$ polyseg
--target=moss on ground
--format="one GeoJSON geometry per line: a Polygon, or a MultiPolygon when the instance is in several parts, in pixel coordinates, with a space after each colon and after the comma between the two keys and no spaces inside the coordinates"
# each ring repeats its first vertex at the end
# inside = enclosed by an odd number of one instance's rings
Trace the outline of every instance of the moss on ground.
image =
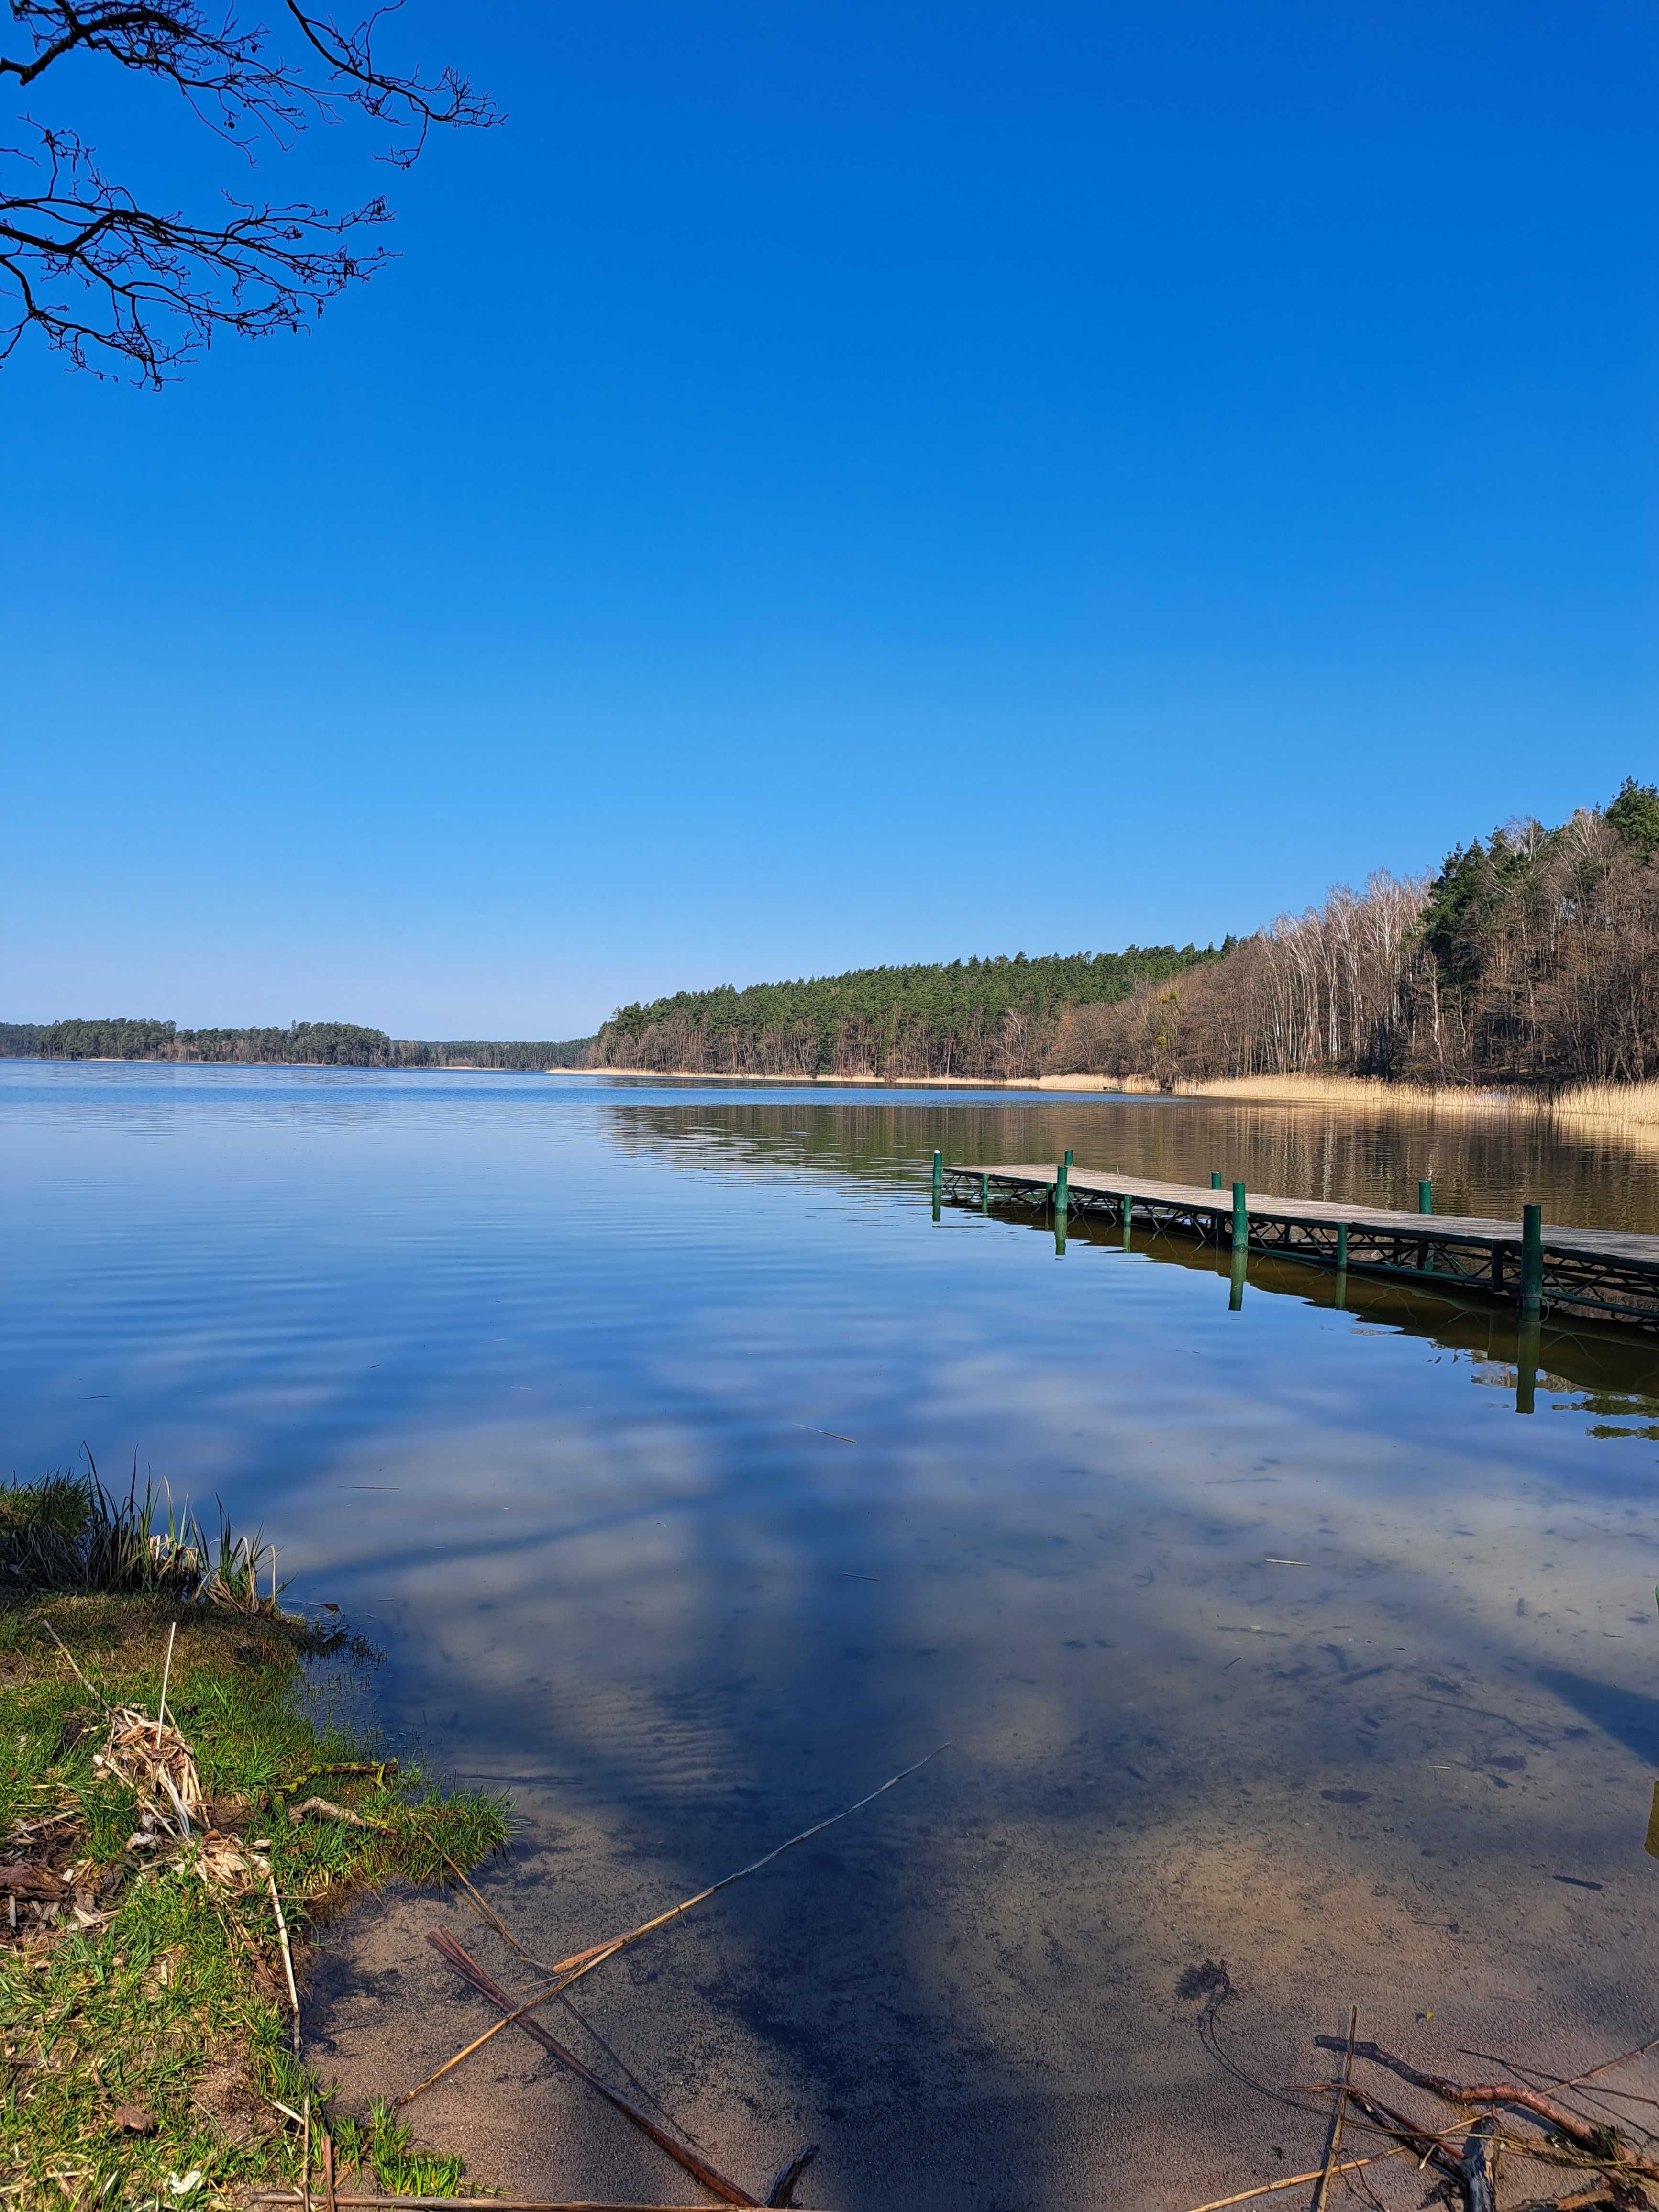
{"type": "MultiPolygon", "coordinates": [[[[289,2050],[291,2018],[271,1898],[240,1856],[270,1866],[297,1953],[307,1929],[358,1889],[401,1876],[422,1884],[452,1877],[502,1847],[508,1830],[505,1802],[479,1794],[446,1795],[307,1713],[302,1660],[342,1643],[271,1608],[236,1612],[163,1595],[40,1594],[0,1600],[0,2184],[10,2205],[88,2208],[152,2203],[183,2212],[252,2185],[293,2185],[301,2171],[301,2115],[309,2097],[319,2140],[326,2110],[319,2087],[289,2050]],[[176,1624],[167,1710],[197,1759],[212,1830],[239,1843],[216,1848],[233,1880],[206,1879],[216,1846],[171,1832],[142,1842],[139,1795],[94,1763],[108,1736],[107,1705],[156,1712],[169,1629],[176,1624]],[[313,1794],[357,1814],[369,1826],[290,1810],[313,1794]],[[46,1630],[49,1622],[88,1679],[83,1683],[46,1630]]],[[[386,2112],[361,2122],[329,2118],[338,2170],[356,2166],[381,2189],[452,2194],[460,2162],[416,2152],[386,2112]]]]}

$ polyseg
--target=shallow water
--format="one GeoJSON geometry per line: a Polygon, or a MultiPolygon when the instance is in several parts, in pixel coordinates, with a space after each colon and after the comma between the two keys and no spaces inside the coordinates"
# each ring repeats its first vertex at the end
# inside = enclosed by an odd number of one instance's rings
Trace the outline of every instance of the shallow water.
{"type": "MultiPolygon", "coordinates": [[[[1511,1325],[1483,1305],[1351,1285],[1348,1312],[1313,1271],[1254,1262],[1242,1310],[1196,1248],[1073,1231],[1064,1258],[1032,1218],[927,1206],[927,1160],[1057,1158],[1184,1180],[1405,1205],[1432,1171],[1438,1206],[1659,1230],[1659,1163],[1520,1125],[1341,1119],[1225,1102],[676,1091],[548,1078],[0,1064],[5,1463],[24,1474],[92,1449],[106,1474],[137,1464],[273,1536],[300,1598],[338,1603],[384,1646],[375,1712],[457,1771],[510,1782],[526,1826],[498,1891],[543,1956],[577,1948],[725,1872],[948,1739],[952,1748],[872,1808],[586,1985],[592,2012],[636,2071],[753,2183],[807,2136],[824,2142],[812,2203],[1060,2203],[1109,2174],[1111,2202],[1176,2203],[1145,2178],[1174,2099],[1191,2203],[1319,2143],[1317,2130],[1215,2074],[1176,1984],[1206,1955],[1229,1959],[1238,2044],[1306,2080],[1307,2042],[1361,1998],[1382,2039],[1510,2033],[1597,2056],[1651,2032],[1659,1870],[1641,1849],[1659,1750],[1658,1346],[1592,1331],[1545,1335],[1534,1412],[1517,1414],[1511,1325]]],[[[527,2055],[427,2109],[489,2178],[542,2188],[677,2193],[527,2055]]],[[[411,1937],[409,1954],[319,1984],[314,2032],[354,2087],[398,2088],[460,2040],[411,1937]]]]}

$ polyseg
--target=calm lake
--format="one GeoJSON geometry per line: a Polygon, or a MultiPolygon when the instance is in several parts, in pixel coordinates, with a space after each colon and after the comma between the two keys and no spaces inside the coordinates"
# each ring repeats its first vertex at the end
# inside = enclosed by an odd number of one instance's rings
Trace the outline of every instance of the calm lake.
{"type": "MultiPolygon", "coordinates": [[[[647,2093],[752,2190],[808,2140],[823,2145],[803,2204],[1184,2207],[1320,2160],[1322,2122],[1263,2093],[1324,2072],[1310,2038],[1346,2027],[1473,2079],[1466,2046],[1565,2074],[1659,2032],[1659,1865],[1642,1848],[1659,1759],[1659,1341],[1546,1328],[1534,1412],[1517,1412],[1512,1324],[1490,1307],[1350,1283],[1346,1311],[1314,1270],[1255,1262],[1238,1312],[1212,1252],[1073,1226],[1063,1258],[1035,1216],[928,1207],[928,1161],[1058,1158],[1164,1178],[1407,1206],[1431,1172],[1438,1207],[1659,1231],[1659,1158],[1513,1126],[1155,1099],[648,1087],[574,1078],[0,1063],[4,1464],[22,1476],[93,1453],[106,1480],[137,1468],[274,1538],[295,1601],[337,1604],[385,1656],[345,1696],[444,1771],[510,1788],[522,1828],[489,1894],[535,1954],[553,1959],[643,1919],[949,1744],[877,1802],[598,1972],[572,1994],[647,2093]],[[1207,2012],[1190,1971],[1224,1959],[1234,1995],[1207,2012]]],[[[307,2000],[313,2052],[356,2099],[405,2088],[488,2021],[419,1938],[447,1923],[503,1981],[527,1990],[535,1974],[452,1904],[412,1897],[338,1929],[307,2000]]],[[[423,2136],[464,2146],[477,2179],[529,2194],[685,2199],[676,2169],[529,2045],[507,2034],[410,2111],[423,2136]]],[[[1422,2179],[1395,2166],[1376,2185],[1384,2203],[1417,2203],[1422,2179]]]]}

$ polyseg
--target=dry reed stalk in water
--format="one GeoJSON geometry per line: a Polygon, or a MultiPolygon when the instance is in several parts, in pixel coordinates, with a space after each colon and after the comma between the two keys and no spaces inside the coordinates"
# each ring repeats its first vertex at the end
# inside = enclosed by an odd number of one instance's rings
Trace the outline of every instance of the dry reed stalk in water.
{"type": "Polygon", "coordinates": [[[1339,2155],[1351,2081],[1355,2037],[1357,2031],[1357,2007],[1351,2007],[1351,2017],[1340,2085],[1334,2112],[1322,2172],[1312,2203],[1311,2212],[1323,2212],[1331,2172],[1339,2155]]]}
{"type": "MultiPolygon", "coordinates": [[[[1192,2212],[1225,2212],[1227,2208],[1285,2190],[1319,2181],[1327,2169],[1323,2168],[1280,2179],[1192,2209],[1192,2212]]],[[[1389,2150],[1338,2163],[1328,2170],[1333,2174],[1344,2174],[1403,2155],[1406,2146],[1398,2146],[1389,2150]]]]}
{"type": "MultiPolygon", "coordinates": [[[[854,1804],[799,1832],[747,1866],[719,1881],[638,1927],[541,1969],[553,1977],[549,1984],[392,2102],[394,2110],[408,2104],[501,2031],[559,1993],[604,1961],[728,1887],[760,1870],[793,1848],[861,1809],[951,1747],[947,1741],[889,1779],[854,1804]]],[[[509,1935],[508,1939],[533,1966],[543,1963],[534,1960],[509,1935]]]]}
{"type": "Polygon", "coordinates": [[[1624,1084],[1586,1083],[1575,1085],[1558,1095],[1550,1105],[1553,1117],[1564,1122],[1610,1123],[1644,1129],[1659,1128],[1659,1079],[1624,1084]]]}
{"type": "Polygon", "coordinates": [[[1502,1090],[1478,1090],[1463,1086],[1414,1085],[1370,1078],[1309,1073],[1203,1079],[1179,1083],[1178,1095],[1234,1099],[1247,1103],[1304,1104],[1371,1109],[1409,1109],[1463,1115],[1488,1115],[1496,1112],[1545,1110],[1547,1101],[1502,1090]]]}
{"type": "MultiPolygon", "coordinates": [[[[688,2145],[678,2142],[629,2100],[610,2086],[538,2023],[520,2016],[517,2025],[568,2070],[596,2089],[609,2103],[698,2181],[728,2204],[751,2209],[760,2201],[721,2173],[688,2145]]],[[[446,1929],[429,1933],[427,1940],[469,1984],[509,2016],[513,2016],[513,1998],[474,1963],[464,1949],[446,1929]]]]}

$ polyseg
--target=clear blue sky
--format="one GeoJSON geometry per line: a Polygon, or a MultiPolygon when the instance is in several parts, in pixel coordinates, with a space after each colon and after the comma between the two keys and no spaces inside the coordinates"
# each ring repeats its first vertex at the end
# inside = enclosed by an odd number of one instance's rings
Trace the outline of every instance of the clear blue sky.
{"type": "MultiPolygon", "coordinates": [[[[1378,864],[1408,870],[1516,811],[1553,818],[1659,766],[1656,726],[1656,401],[1659,394],[1659,15],[1650,1],[1110,5],[412,3],[404,52],[461,63],[510,111],[503,131],[441,139],[392,192],[401,262],[299,338],[222,346],[159,398],[72,376],[33,354],[3,371],[4,742],[0,1016],[155,1012],[190,1023],[356,1018],[408,1035],[575,1035],[635,996],[890,960],[1206,938],[1249,927],[1378,864]]],[[[157,93],[117,107],[88,64],[70,118],[165,180],[205,174],[182,113],[157,93]]],[[[268,172],[282,191],[367,192],[388,180],[345,130],[268,172]]]]}

